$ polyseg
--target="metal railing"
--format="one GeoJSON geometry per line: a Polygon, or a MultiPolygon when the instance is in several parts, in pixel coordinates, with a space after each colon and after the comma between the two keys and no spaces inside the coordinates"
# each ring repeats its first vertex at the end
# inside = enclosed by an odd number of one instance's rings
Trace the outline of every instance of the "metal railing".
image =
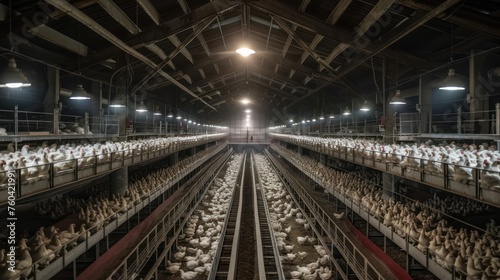
{"type": "MultiPolygon", "coordinates": [[[[391,152],[368,150],[363,150],[352,147],[336,145],[332,147],[328,147],[322,143],[315,141],[310,142],[303,138],[299,139],[289,135],[282,135],[270,134],[273,138],[290,143],[339,159],[388,173],[456,194],[482,202],[496,207],[500,207],[500,188],[485,186],[485,183],[481,183],[481,178],[487,175],[482,167],[473,167],[463,164],[442,162],[429,159],[423,159],[418,157],[406,156],[391,152]],[[466,178],[458,178],[450,173],[450,169],[463,171],[464,173],[470,172],[470,177],[466,178]],[[441,168],[442,173],[428,171],[425,166],[433,163],[441,168]],[[412,162],[415,164],[400,166],[400,162],[412,162]]],[[[500,171],[492,170],[485,170],[491,174],[495,174],[500,177],[500,171]]],[[[315,138],[317,141],[321,138],[315,138]]]]}
{"type": "MultiPolygon", "coordinates": [[[[151,191],[138,198],[138,201],[131,201],[126,205],[117,210],[114,214],[107,217],[102,221],[103,226],[99,229],[97,225],[92,227],[87,228],[85,233],[81,233],[74,238],[68,241],[68,244],[84,238],[85,240],[69,251],[61,255],[61,257],[50,263],[47,267],[40,269],[38,264],[45,260],[41,259],[33,263],[32,268],[33,273],[29,279],[48,279],[54,276],[68,265],[74,261],[80,256],[86,252],[116,229],[142,210],[143,208],[147,206],[155,199],[159,197],[179,182],[183,178],[221,151],[224,147],[224,145],[215,146],[203,156],[196,155],[192,156],[197,160],[190,165],[179,165],[185,168],[179,171],[163,184],[151,191]],[[86,237],[82,235],[90,235],[86,237]]],[[[64,246],[61,250],[65,249],[64,246]]],[[[53,252],[56,254],[59,252],[53,252]]]]}
{"type": "MultiPolygon", "coordinates": [[[[337,187],[326,183],[323,179],[318,177],[310,170],[305,169],[304,167],[293,160],[289,160],[284,152],[282,147],[276,145],[272,145],[271,148],[287,160],[292,165],[317,184],[329,192],[350,209],[356,213],[386,237],[392,241],[414,258],[426,268],[441,279],[456,279],[455,271],[459,271],[451,263],[453,267],[452,271],[447,270],[436,262],[428,252],[429,248],[421,244],[419,245],[425,247],[425,250],[421,251],[414,244],[419,241],[408,235],[401,236],[396,233],[396,229],[393,227],[386,227],[381,221],[381,216],[374,216],[375,213],[358,201],[346,194],[340,193],[337,187]]],[[[467,274],[464,270],[459,272],[467,274]]]]}
{"type": "MultiPolygon", "coordinates": [[[[11,170],[3,169],[0,173],[0,178],[7,178],[7,172],[14,172],[16,176],[15,185],[8,185],[15,188],[15,192],[17,203],[22,203],[24,198],[28,199],[32,196],[38,195],[44,192],[49,192],[69,187],[74,183],[89,179],[112,172],[112,171],[123,167],[155,160],[176,152],[225,138],[227,134],[214,134],[210,135],[171,138],[175,141],[168,143],[164,141],[141,145],[136,148],[119,150],[102,154],[98,154],[77,158],[67,159],[36,165],[38,166],[12,168],[11,170]],[[31,177],[30,174],[34,167],[39,172],[31,177]]],[[[0,187],[0,207],[6,206],[7,201],[7,189],[0,187]]],[[[1,186],[7,186],[7,179],[0,183],[1,186]]]]}
{"type": "MultiPolygon", "coordinates": [[[[111,270],[107,279],[128,279],[134,273],[138,273],[144,264],[162,243],[164,243],[167,234],[173,226],[174,222],[184,215],[188,207],[192,207],[191,203],[203,188],[207,188],[217,173],[216,171],[226,160],[229,157],[230,151],[224,156],[220,158],[214,163],[211,171],[205,171],[201,177],[196,179],[196,184],[188,189],[186,193],[180,200],[170,207],[170,210],[164,213],[153,222],[154,226],[149,231],[144,233],[144,236],[139,243],[132,248],[128,254],[124,257],[119,266],[111,270]]],[[[194,184],[193,180],[185,184],[188,185],[189,183],[194,184]]]]}
{"type": "MultiPolygon", "coordinates": [[[[320,205],[315,200],[288,171],[280,166],[275,160],[271,160],[279,174],[289,191],[292,190],[298,194],[296,203],[301,204],[310,211],[314,218],[315,222],[320,224],[324,232],[329,238],[333,245],[343,257],[359,279],[386,279],[379,270],[377,265],[372,264],[362,251],[361,252],[349,237],[350,233],[344,231],[330,218],[330,214],[324,211],[320,205]]],[[[334,263],[339,273],[344,279],[348,279],[343,270],[335,261],[334,263]]],[[[322,247],[329,248],[330,252],[335,251],[325,243],[322,247]]],[[[268,157],[270,155],[266,150],[268,157]]],[[[301,210],[304,212],[305,208],[301,210]]]]}
{"type": "Polygon", "coordinates": [[[20,111],[16,105],[13,110],[0,110],[0,127],[5,129],[6,135],[0,135],[0,139],[7,141],[16,140],[16,137],[29,137],[57,135],[61,136],[68,135],[83,135],[96,134],[104,136],[118,136],[119,124],[117,116],[105,115],[97,117],[90,117],[86,112],[83,116],[73,115],[63,115],[56,108],[52,113],[25,111],[20,111]]]}

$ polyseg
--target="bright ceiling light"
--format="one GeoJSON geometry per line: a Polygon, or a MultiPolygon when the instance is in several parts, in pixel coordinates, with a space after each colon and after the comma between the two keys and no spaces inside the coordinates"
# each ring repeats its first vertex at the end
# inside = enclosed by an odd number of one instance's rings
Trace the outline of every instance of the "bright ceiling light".
{"type": "Polygon", "coordinates": [[[369,108],[367,100],[365,100],[363,106],[359,109],[362,111],[370,111],[370,106],[369,108]]]}
{"type": "Polygon", "coordinates": [[[245,105],[249,104],[250,102],[251,101],[246,98],[245,98],[241,100],[241,104],[242,103],[245,105]]]}
{"type": "Polygon", "coordinates": [[[139,105],[136,108],[136,112],[137,112],[141,113],[146,112],[148,111],[146,107],[143,102],[142,100],[139,105]]]}
{"type": "Polygon", "coordinates": [[[10,58],[8,62],[8,66],[7,67],[1,75],[0,78],[0,87],[4,87],[15,88],[30,86],[31,84],[26,77],[23,72],[18,69],[14,58],[10,58]]]}
{"type": "Polygon", "coordinates": [[[350,115],[351,113],[351,112],[347,106],[346,105],[346,109],[343,111],[343,115],[350,115]]]}
{"type": "Polygon", "coordinates": [[[401,105],[406,104],[406,103],[405,99],[401,96],[400,90],[397,90],[395,96],[391,99],[390,104],[397,105],[401,105]]]}
{"type": "Polygon", "coordinates": [[[123,94],[119,94],[119,95],[115,97],[112,101],[110,105],[110,107],[115,108],[122,108],[126,107],[126,103],[125,96],[123,94]]]}
{"type": "Polygon", "coordinates": [[[86,100],[91,99],[91,97],[85,90],[81,84],[78,84],[72,92],[70,99],[79,100],[86,100]]]}
{"type": "Polygon", "coordinates": [[[171,110],[170,111],[170,108],[167,116],[168,118],[172,118],[173,116],[173,114],[171,110]]]}
{"type": "Polygon", "coordinates": [[[253,54],[255,54],[255,51],[249,48],[243,47],[236,50],[236,52],[242,56],[245,57],[247,57],[253,54]]]}
{"type": "Polygon", "coordinates": [[[156,108],[154,112],[153,111],[153,115],[158,116],[162,115],[162,112],[160,111],[158,106],[156,106],[156,108]]]}
{"type": "Polygon", "coordinates": [[[455,75],[455,69],[449,69],[449,71],[448,75],[440,84],[439,89],[442,90],[452,91],[453,90],[465,90],[465,83],[460,78],[455,75]]]}
{"type": "Polygon", "coordinates": [[[250,109],[246,109],[245,112],[246,113],[250,113],[252,111],[250,109]]]}
{"type": "Polygon", "coordinates": [[[324,116],[323,113],[321,114],[319,119],[322,120],[324,120],[324,116]]]}

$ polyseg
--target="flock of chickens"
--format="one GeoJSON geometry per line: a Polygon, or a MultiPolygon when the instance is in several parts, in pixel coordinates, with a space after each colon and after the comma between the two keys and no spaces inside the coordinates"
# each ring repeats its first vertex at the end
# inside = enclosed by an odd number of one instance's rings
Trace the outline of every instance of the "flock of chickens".
{"type": "Polygon", "coordinates": [[[316,237],[302,236],[297,235],[308,231],[312,228],[301,212],[295,205],[279,178],[264,155],[257,154],[255,158],[257,169],[260,176],[261,184],[268,204],[269,214],[268,218],[272,226],[278,249],[282,255],[280,257],[285,272],[290,274],[286,275],[286,279],[301,279],[310,280],[317,279],[326,280],[332,277],[331,263],[330,256],[322,245],[318,244],[316,237]],[[306,262],[316,259],[316,261],[306,262]],[[307,247],[313,247],[313,250],[307,247]]]}
{"type": "MultiPolygon", "coordinates": [[[[436,195],[431,203],[422,203],[416,202],[408,203],[396,202],[392,199],[386,200],[382,198],[382,190],[371,183],[352,174],[338,171],[320,164],[315,160],[309,157],[303,156],[277,145],[272,145],[273,149],[277,151],[305,173],[313,178],[330,193],[339,193],[350,199],[388,227],[392,228],[395,233],[403,237],[408,236],[411,243],[425,253],[430,255],[439,264],[449,270],[454,270],[473,279],[500,279],[500,227],[493,219],[488,223],[485,231],[465,228],[456,228],[448,225],[448,220],[444,218],[443,210],[448,211],[449,206],[453,209],[464,207],[464,206],[443,203],[436,195]],[[432,210],[431,206],[438,207],[432,210]]],[[[486,211],[480,207],[477,211],[486,211]]]]}
{"type": "MultiPolygon", "coordinates": [[[[165,185],[184,173],[197,162],[206,160],[216,150],[217,145],[200,152],[193,156],[180,160],[176,165],[158,169],[154,172],[145,174],[134,181],[130,181],[127,191],[123,194],[112,195],[110,199],[107,191],[91,191],[91,195],[85,199],[79,199],[62,196],[47,201],[36,203],[31,211],[34,215],[45,216],[58,220],[73,214],[78,216],[78,223],[70,224],[67,230],[62,231],[54,226],[47,228],[41,227],[31,236],[26,233],[23,233],[16,250],[17,262],[15,268],[15,273],[10,273],[7,269],[7,261],[5,248],[0,249],[0,280],[11,280],[28,277],[35,267],[39,270],[45,268],[54,260],[60,257],[86,239],[123,214],[150,194],[160,189],[165,185]]],[[[108,189],[108,185],[104,185],[104,189],[108,189]]]]}
{"type": "Polygon", "coordinates": [[[333,138],[323,138],[293,135],[273,134],[276,139],[281,139],[291,143],[308,146],[318,150],[322,150],[332,152],[343,152],[345,148],[349,156],[355,155],[366,159],[389,163],[406,168],[420,169],[429,174],[443,176],[446,168],[447,175],[455,181],[466,184],[471,181],[479,181],[481,188],[492,190],[500,192],[500,152],[496,150],[496,146],[489,146],[486,142],[478,146],[474,144],[469,145],[465,144],[461,145],[452,144],[433,145],[429,142],[420,145],[414,144],[385,144],[374,141],[363,139],[333,138]],[[477,178],[474,169],[480,170],[479,178],[477,178]]]}
{"type": "Polygon", "coordinates": [[[206,194],[203,198],[200,206],[195,210],[195,214],[191,215],[185,225],[182,232],[178,237],[178,242],[176,250],[171,259],[167,262],[166,273],[173,275],[180,274],[181,279],[195,279],[197,276],[208,275],[211,271],[213,259],[216,254],[227,211],[231,200],[233,191],[241,164],[243,156],[242,154],[236,154],[231,156],[224,177],[215,179],[213,185],[209,187],[206,194]]]}
{"type": "Polygon", "coordinates": [[[144,154],[166,149],[176,150],[181,146],[185,146],[202,141],[219,138],[222,134],[208,134],[208,135],[173,137],[168,137],[123,141],[118,142],[108,141],[104,143],[73,144],[69,143],[61,145],[54,144],[48,145],[47,141],[41,145],[33,148],[28,145],[23,145],[20,151],[15,151],[13,143],[8,144],[7,149],[0,152],[0,190],[7,188],[7,172],[11,171],[20,170],[20,179],[22,184],[27,184],[36,182],[48,178],[51,164],[53,164],[56,174],[68,170],[73,170],[76,166],[80,170],[98,165],[109,163],[111,161],[119,161],[144,154]]]}

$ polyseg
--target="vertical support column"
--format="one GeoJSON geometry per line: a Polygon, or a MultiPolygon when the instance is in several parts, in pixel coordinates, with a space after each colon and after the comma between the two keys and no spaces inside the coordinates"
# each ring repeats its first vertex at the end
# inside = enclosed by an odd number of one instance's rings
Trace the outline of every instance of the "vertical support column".
{"type": "Polygon", "coordinates": [[[388,199],[394,196],[395,187],[394,176],[394,175],[387,173],[383,172],[382,178],[383,190],[383,197],[384,199],[388,199]]]}
{"type": "Polygon", "coordinates": [[[320,154],[320,163],[324,166],[326,166],[326,155],[324,154],[320,154]]]}
{"type": "Polygon", "coordinates": [[[172,154],[169,158],[169,165],[172,165],[170,166],[177,164],[178,162],[179,156],[178,152],[176,152],[172,154]]]}
{"type": "Polygon", "coordinates": [[[500,103],[496,103],[495,108],[496,108],[495,117],[495,123],[496,125],[495,134],[500,134],[500,103]]]}
{"type": "MultiPolygon", "coordinates": [[[[59,98],[60,94],[60,74],[59,69],[49,66],[47,66],[47,78],[48,84],[47,93],[44,99],[43,105],[43,109],[45,113],[53,113],[55,109],[58,109],[59,98]]],[[[46,124],[45,129],[52,132],[52,133],[57,134],[58,132],[59,126],[56,127],[54,123],[50,124],[50,122],[53,122],[56,116],[50,117],[50,115],[45,115],[48,122],[46,124]]],[[[59,116],[57,116],[57,117],[59,121],[59,116]]]]}
{"type": "Polygon", "coordinates": [[[127,190],[128,186],[128,167],[124,167],[114,171],[114,172],[110,174],[109,191],[110,195],[113,194],[122,194],[127,190]]]}
{"type": "Polygon", "coordinates": [[[419,78],[419,104],[420,122],[419,133],[432,133],[431,126],[431,119],[430,115],[432,111],[432,89],[429,85],[429,80],[428,76],[423,76],[419,78]]]}
{"type": "MultiPolygon", "coordinates": [[[[91,90],[92,99],[91,100],[91,110],[90,114],[91,118],[89,121],[89,127],[84,127],[85,131],[91,130],[97,133],[102,133],[100,129],[100,121],[102,105],[102,85],[100,82],[92,81],[91,90]]],[[[110,101],[108,99],[108,107],[110,101]]]]}
{"type": "Polygon", "coordinates": [[[490,132],[489,118],[490,118],[488,110],[489,106],[489,97],[491,93],[495,91],[491,84],[486,77],[483,77],[478,69],[485,63],[486,55],[476,55],[472,49],[469,61],[469,99],[470,103],[466,104],[470,107],[469,112],[470,119],[469,122],[473,124],[474,130],[474,134],[488,134],[494,132],[490,132]]]}

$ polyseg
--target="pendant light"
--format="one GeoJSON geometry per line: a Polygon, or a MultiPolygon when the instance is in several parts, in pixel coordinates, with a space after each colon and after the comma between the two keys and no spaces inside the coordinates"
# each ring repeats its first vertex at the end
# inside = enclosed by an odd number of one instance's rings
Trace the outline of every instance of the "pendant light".
{"type": "Polygon", "coordinates": [[[167,115],[168,118],[172,118],[173,116],[173,114],[170,108],[169,111],[167,115]]]}
{"type": "Polygon", "coordinates": [[[17,68],[17,66],[14,58],[10,58],[7,67],[1,75],[0,78],[0,87],[6,87],[13,88],[26,87],[31,85],[27,78],[21,70],[17,68]]]}
{"type": "Polygon", "coordinates": [[[153,115],[157,116],[161,116],[162,114],[163,113],[159,110],[159,106],[156,106],[156,108],[154,112],[153,111],[153,115]]]}
{"type": "MultiPolygon", "coordinates": [[[[465,83],[459,77],[455,76],[455,69],[451,68],[448,72],[448,76],[440,83],[439,88],[441,90],[451,91],[454,90],[465,90],[465,83]]],[[[450,59],[453,63],[453,50],[454,44],[453,23],[451,23],[451,29],[450,36],[451,40],[450,45],[451,45],[450,50],[451,50],[450,59]]]]}
{"type": "Polygon", "coordinates": [[[365,100],[361,108],[359,109],[362,111],[366,111],[364,112],[369,111],[370,111],[370,106],[369,108],[367,100],[365,100]]]}
{"type": "Polygon", "coordinates": [[[334,115],[333,109],[329,116],[330,120],[331,119],[335,118],[335,113],[334,115]]]}
{"type": "Polygon", "coordinates": [[[323,113],[322,112],[319,119],[321,120],[324,120],[325,118],[323,113]]]}
{"type": "Polygon", "coordinates": [[[349,109],[347,105],[346,108],[343,112],[343,115],[350,115],[351,113],[350,109],[349,109]]]}
{"type": "MultiPolygon", "coordinates": [[[[90,94],[87,93],[83,87],[83,85],[79,83],[80,84],[77,84],[70,97],[70,99],[79,100],[87,100],[91,98],[90,94]]],[[[80,28],[78,24],[78,38],[80,41],[80,28]]],[[[80,57],[78,57],[78,69],[80,72],[80,57]]],[[[80,76],[78,76],[78,81],[80,78],[80,76]]]]}
{"type": "Polygon", "coordinates": [[[146,106],[144,104],[142,100],[139,105],[136,108],[136,112],[143,113],[143,112],[147,112],[148,110],[146,106]]]}
{"type": "MultiPolygon", "coordinates": [[[[15,88],[31,86],[31,84],[27,78],[21,70],[17,68],[17,65],[14,58],[10,58],[7,67],[1,75],[0,78],[0,87],[4,87],[15,88]]],[[[13,42],[12,37],[12,4],[9,0],[9,38],[11,42],[13,42]]]]}
{"type": "Polygon", "coordinates": [[[440,84],[439,89],[441,90],[445,90],[449,91],[454,90],[465,90],[465,85],[464,81],[455,75],[455,69],[449,69],[448,75],[440,84]]]}
{"type": "Polygon", "coordinates": [[[110,107],[117,108],[122,108],[126,107],[126,103],[125,96],[123,94],[119,94],[119,95],[115,97],[112,101],[110,105],[110,107]]]}
{"type": "Polygon", "coordinates": [[[91,97],[89,93],[87,93],[81,84],[78,84],[72,92],[70,99],[77,100],[87,100],[91,99],[91,97]]]}
{"type": "Polygon", "coordinates": [[[405,99],[401,96],[400,90],[397,90],[395,96],[390,100],[390,104],[397,105],[402,105],[406,104],[406,103],[405,99]]]}

